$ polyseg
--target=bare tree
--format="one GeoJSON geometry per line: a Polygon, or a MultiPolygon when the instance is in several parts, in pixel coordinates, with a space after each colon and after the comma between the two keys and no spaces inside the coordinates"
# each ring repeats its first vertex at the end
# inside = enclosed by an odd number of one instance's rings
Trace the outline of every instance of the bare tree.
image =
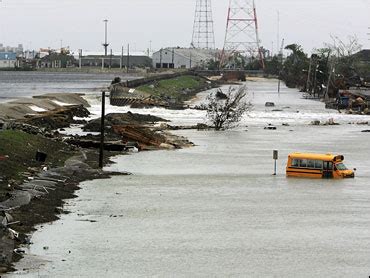
{"type": "Polygon", "coordinates": [[[333,54],[339,58],[352,56],[356,53],[360,51],[362,49],[362,45],[359,42],[358,38],[355,36],[349,36],[347,37],[347,41],[345,41],[336,36],[331,36],[333,43],[331,44],[326,44],[326,48],[327,47],[332,50],[333,54]]]}
{"type": "Polygon", "coordinates": [[[244,86],[240,86],[237,90],[231,86],[225,94],[221,89],[216,93],[210,94],[207,98],[207,102],[201,106],[207,111],[207,116],[208,120],[212,123],[217,131],[223,129],[227,129],[232,127],[236,125],[242,118],[244,114],[252,109],[252,104],[246,100],[247,92],[245,84],[244,86]]]}
{"type": "Polygon", "coordinates": [[[327,89],[328,92],[330,86],[343,89],[350,86],[357,85],[362,82],[360,78],[359,70],[360,62],[359,56],[357,54],[362,48],[361,44],[356,36],[348,36],[346,40],[342,40],[335,36],[331,36],[333,43],[325,45],[329,49],[331,56],[329,60],[330,67],[328,67],[330,71],[327,89]],[[339,78],[335,77],[339,75],[339,78]]]}

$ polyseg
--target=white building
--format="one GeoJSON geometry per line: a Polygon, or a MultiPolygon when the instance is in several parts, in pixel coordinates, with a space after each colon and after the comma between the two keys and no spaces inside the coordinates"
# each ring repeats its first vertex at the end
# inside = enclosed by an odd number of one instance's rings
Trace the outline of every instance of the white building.
{"type": "Polygon", "coordinates": [[[8,52],[0,52],[0,68],[15,68],[17,60],[17,58],[16,53],[8,52]]]}
{"type": "Polygon", "coordinates": [[[175,69],[183,68],[190,69],[198,66],[202,66],[208,63],[208,61],[217,59],[218,50],[197,49],[193,48],[178,48],[165,48],[153,53],[153,68],[177,68],[175,69]]]}

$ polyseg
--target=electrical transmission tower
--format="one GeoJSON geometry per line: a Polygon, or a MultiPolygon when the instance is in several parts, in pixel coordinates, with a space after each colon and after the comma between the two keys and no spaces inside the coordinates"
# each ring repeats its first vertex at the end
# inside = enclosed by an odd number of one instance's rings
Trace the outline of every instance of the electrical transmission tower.
{"type": "Polygon", "coordinates": [[[213,23],[212,9],[211,0],[196,0],[196,7],[193,32],[192,41],[191,45],[195,48],[208,49],[215,49],[215,43],[213,23]]]}
{"type": "Polygon", "coordinates": [[[251,59],[259,59],[262,68],[264,68],[264,62],[263,55],[260,48],[260,43],[258,31],[258,26],[256,8],[254,0],[230,0],[228,14],[227,23],[224,46],[221,59],[221,65],[224,66],[228,63],[233,63],[229,60],[239,54],[243,57],[251,59]]]}

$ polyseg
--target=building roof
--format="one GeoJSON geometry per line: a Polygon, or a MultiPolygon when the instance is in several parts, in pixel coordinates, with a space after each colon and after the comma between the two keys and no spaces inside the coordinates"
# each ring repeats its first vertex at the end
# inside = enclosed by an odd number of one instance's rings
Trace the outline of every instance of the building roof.
{"type": "MultiPolygon", "coordinates": [[[[101,57],[105,57],[105,53],[100,51],[93,51],[83,50],[82,53],[83,57],[90,56],[101,57]]],[[[142,51],[130,51],[130,56],[148,56],[146,52],[142,51]]],[[[79,52],[77,49],[76,51],[72,51],[71,54],[75,56],[76,59],[79,58],[79,52]]],[[[121,54],[123,53],[114,51],[112,54],[114,55],[112,56],[121,56],[121,54]]],[[[125,56],[127,56],[127,50],[125,50],[123,54],[125,56]]],[[[107,56],[109,57],[110,55],[110,51],[109,51],[107,56]]]]}
{"type": "MultiPolygon", "coordinates": [[[[185,48],[173,47],[175,48],[168,47],[168,48],[161,49],[163,50],[162,51],[171,51],[170,52],[174,51],[175,54],[182,57],[190,59],[190,55],[192,59],[194,61],[205,61],[210,60],[215,58],[215,56],[218,52],[218,50],[203,49],[191,48],[185,48]]],[[[158,50],[160,51],[154,52],[158,54],[161,50],[158,50]]]]}
{"type": "Polygon", "coordinates": [[[17,54],[12,52],[0,52],[0,60],[16,60],[17,54]]]}
{"type": "Polygon", "coordinates": [[[370,49],[365,49],[363,50],[362,50],[355,54],[355,57],[359,59],[361,61],[366,62],[370,62],[370,49]]]}

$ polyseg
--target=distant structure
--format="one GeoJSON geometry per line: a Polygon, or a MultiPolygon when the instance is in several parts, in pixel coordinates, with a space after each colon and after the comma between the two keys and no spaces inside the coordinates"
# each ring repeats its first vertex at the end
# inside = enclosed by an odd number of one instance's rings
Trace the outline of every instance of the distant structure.
{"type": "Polygon", "coordinates": [[[128,57],[128,54],[123,55],[123,53],[112,53],[112,55],[105,56],[103,53],[95,52],[84,51],[84,55],[74,57],[79,60],[79,66],[82,68],[120,68],[118,69],[128,68],[132,69],[139,68],[151,68],[152,64],[152,59],[145,54],[147,53],[141,52],[131,52],[128,57]]]}
{"type": "Polygon", "coordinates": [[[212,9],[211,0],[196,0],[196,7],[194,21],[192,41],[191,46],[195,48],[204,49],[215,49],[215,41],[213,23],[212,9]]]}
{"type": "Polygon", "coordinates": [[[256,8],[254,0],[230,0],[229,5],[225,38],[224,46],[221,59],[221,65],[223,66],[236,67],[235,63],[232,61],[235,56],[240,55],[250,60],[259,59],[262,68],[264,68],[264,59],[260,47],[260,43],[258,31],[258,25],[256,8]]]}
{"type": "Polygon", "coordinates": [[[15,47],[11,46],[4,46],[4,45],[0,43],[0,68],[4,69],[5,68],[15,68],[17,64],[17,56],[22,55],[23,51],[23,45],[21,44],[15,47]]]}
{"type": "Polygon", "coordinates": [[[105,56],[107,56],[108,48],[109,44],[107,40],[107,29],[108,21],[106,18],[103,22],[105,23],[105,42],[102,44],[104,48],[105,56]]]}
{"type": "Polygon", "coordinates": [[[14,53],[19,54],[23,53],[23,45],[21,44],[17,44],[19,45],[15,47],[13,46],[4,46],[1,42],[0,44],[0,52],[4,53],[5,52],[10,52],[14,53]]]}
{"type": "Polygon", "coordinates": [[[0,52],[0,68],[15,68],[17,61],[17,54],[13,52],[0,52]]]}
{"type": "Polygon", "coordinates": [[[153,67],[158,69],[162,68],[167,69],[189,69],[199,67],[205,67],[209,61],[214,60],[217,55],[217,50],[204,49],[186,48],[175,47],[173,48],[165,48],[153,53],[153,67]]]}

